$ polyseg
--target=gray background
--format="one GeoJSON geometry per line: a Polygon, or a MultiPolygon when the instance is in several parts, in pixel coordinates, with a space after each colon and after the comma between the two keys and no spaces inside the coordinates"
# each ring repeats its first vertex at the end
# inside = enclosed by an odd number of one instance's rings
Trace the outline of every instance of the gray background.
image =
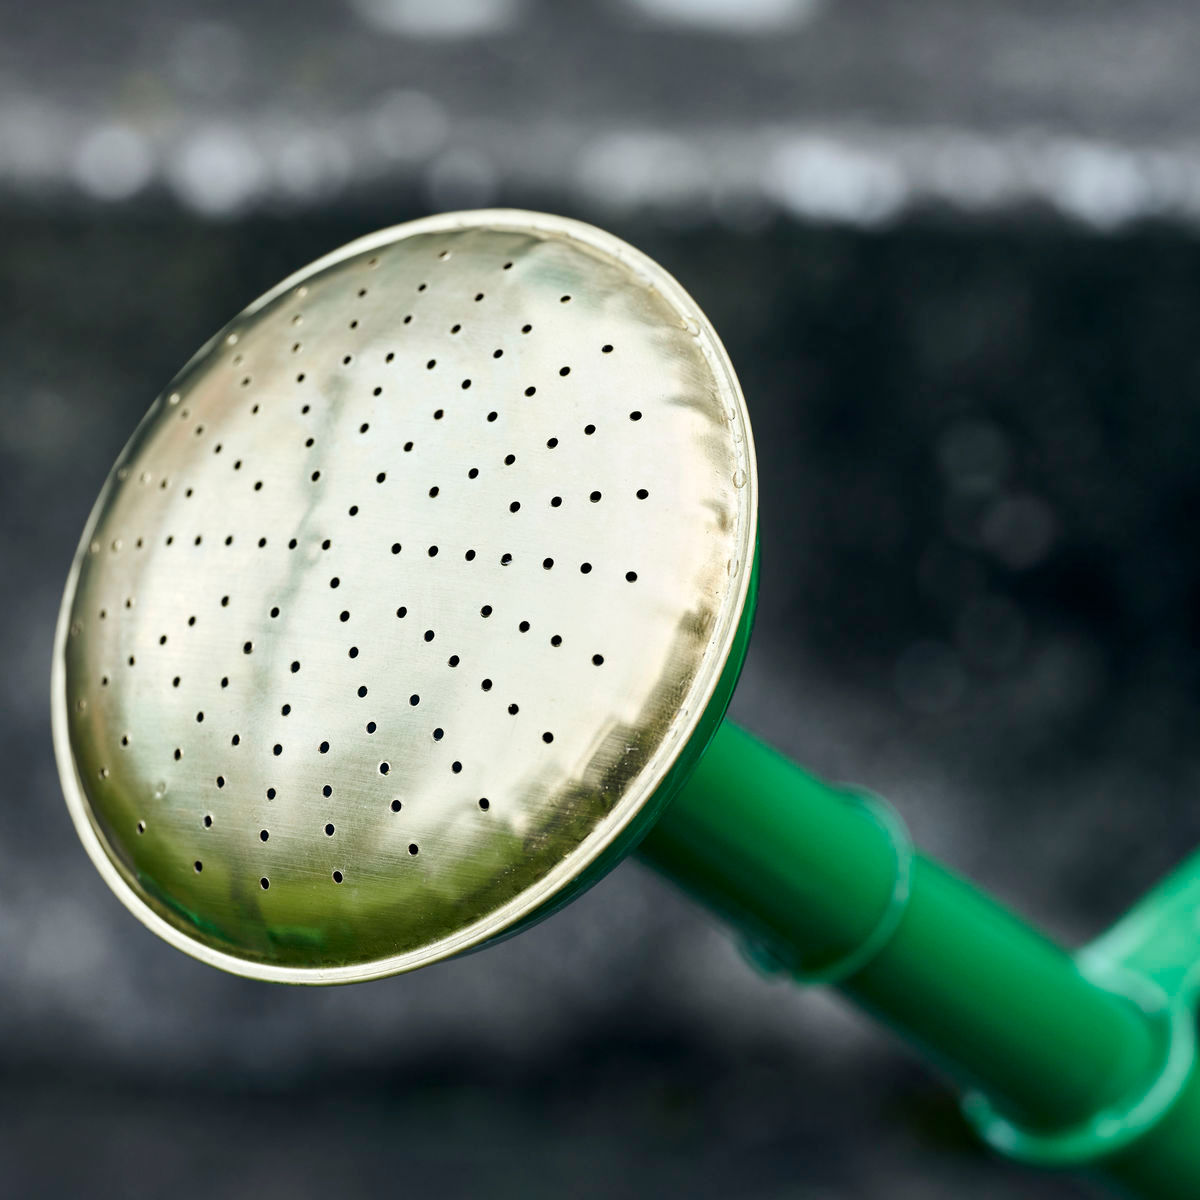
{"type": "Polygon", "coordinates": [[[894,800],[923,844],[1065,939],[1091,937],[1200,839],[1200,572],[1195,553],[1200,424],[1200,141],[1196,136],[1200,18],[1189,4],[871,3],[800,0],[636,0],[564,4],[486,0],[170,4],[4,3],[0,3],[0,556],[2,752],[9,781],[0,852],[0,1195],[296,1197],[361,1194],[839,1198],[1085,1197],[1086,1185],[998,1164],[972,1144],[948,1091],[887,1036],[833,998],[760,979],[724,933],[639,865],[629,862],[553,920],[495,949],[403,978],[339,990],[290,990],[223,977],[155,941],[106,892],[70,830],[50,755],[47,688],[52,622],[77,534],[110,463],[152,396],[211,331],[284,274],[363,231],[442,208],[512,202],[597,221],[659,258],[694,294],[724,337],[750,400],[762,475],[762,592],[756,633],[733,715],[822,774],[863,783],[894,800]]]}

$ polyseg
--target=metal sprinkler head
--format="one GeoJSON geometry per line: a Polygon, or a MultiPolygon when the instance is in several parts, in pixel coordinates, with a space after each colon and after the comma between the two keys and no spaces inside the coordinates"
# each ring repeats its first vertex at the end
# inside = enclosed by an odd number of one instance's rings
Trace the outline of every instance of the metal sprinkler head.
{"type": "Polygon", "coordinates": [[[356,241],[304,268],[247,308],[200,350],[152,405],[107,478],[74,558],[58,622],[52,685],[55,755],[72,817],[93,862],[124,904],[161,937],[202,960],[246,976],[301,984],[357,981],[415,968],[505,936],[554,909],[613,865],[652,823],[717,726],[737,676],[751,620],[756,522],[755,460],[744,400],[723,347],[696,304],[662,268],[618,239],[574,220],[498,209],[421,219],[356,241]]]}

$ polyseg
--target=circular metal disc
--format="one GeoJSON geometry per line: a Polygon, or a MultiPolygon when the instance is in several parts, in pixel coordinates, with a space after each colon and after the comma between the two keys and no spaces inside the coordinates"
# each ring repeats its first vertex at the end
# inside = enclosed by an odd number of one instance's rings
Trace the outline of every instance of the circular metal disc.
{"type": "Polygon", "coordinates": [[[197,354],[150,409],[106,481],[75,558],[60,615],[53,673],[54,744],[70,810],[89,853],[114,891],[157,934],[211,964],[261,979],[320,983],[366,979],[420,966],[498,937],[552,902],[621,839],[686,746],[723,671],[747,596],[756,526],[754,457],[744,402],[723,348],[696,305],[666,272],[626,244],[583,223],[500,209],[422,219],[357,241],[312,264],[249,307],[197,354]]]}

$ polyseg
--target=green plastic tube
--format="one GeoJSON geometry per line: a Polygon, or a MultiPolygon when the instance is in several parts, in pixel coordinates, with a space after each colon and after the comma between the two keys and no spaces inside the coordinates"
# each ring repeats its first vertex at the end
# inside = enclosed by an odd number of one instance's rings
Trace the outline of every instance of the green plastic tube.
{"type": "Polygon", "coordinates": [[[1111,1114],[1133,1109],[1162,1073],[1167,1040],[1164,1023],[1130,992],[1102,985],[1070,954],[969,883],[912,849],[902,824],[876,799],[822,783],[727,720],[692,774],[641,845],[641,856],[708,907],[730,919],[762,960],[807,981],[830,981],[921,1050],[985,1107],[991,1124],[1019,1131],[1038,1152],[1013,1146],[1013,1156],[1106,1171],[1143,1196],[1200,1198],[1200,1088],[1193,1080],[1136,1139],[1111,1114]]]}

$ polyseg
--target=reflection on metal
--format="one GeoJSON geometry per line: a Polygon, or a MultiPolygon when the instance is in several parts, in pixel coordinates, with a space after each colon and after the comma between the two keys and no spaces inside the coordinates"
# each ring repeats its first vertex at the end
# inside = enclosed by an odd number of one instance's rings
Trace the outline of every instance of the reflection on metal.
{"type": "Polygon", "coordinates": [[[514,928],[608,862],[688,743],[728,659],[748,590],[757,519],[754,458],[742,396],[721,345],[697,306],[663,270],[617,239],[575,222],[529,213],[492,210],[421,220],[356,241],[290,278],[238,316],[194,357],[153,405],[108,478],[81,540],[60,614],[53,678],[54,741],[70,809],[89,853],[120,898],[153,930],[199,958],[245,975],[295,982],[344,982],[410,969],[480,944],[514,928]]]}

